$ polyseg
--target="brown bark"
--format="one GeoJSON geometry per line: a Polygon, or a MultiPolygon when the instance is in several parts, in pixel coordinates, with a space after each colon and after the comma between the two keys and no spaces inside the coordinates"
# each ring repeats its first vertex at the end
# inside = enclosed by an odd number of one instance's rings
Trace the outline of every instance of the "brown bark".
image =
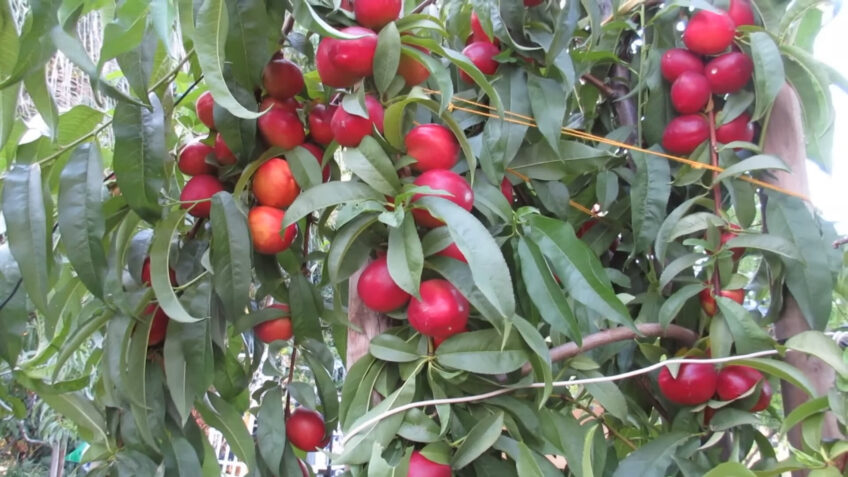
{"type": "MultiPolygon", "coordinates": [[[[783,188],[809,196],[806,167],[806,154],[800,103],[797,94],[789,85],[784,85],[775,102],[767,129],[763,148],[765,153],[779,156],[787,165],[792,172],[775,171],[767,181],[783,188]]],[[[799,353],[789,353],[784,360],[799,369],[807,376],[819,394],[824,395],[833,385],[835,378],[834,370],[821,360],[799,353]]],[[[784,306],[779,319],[775,324],[775,332],[778,340],[784,340],[810,329],[808,323],[794,298],[786,290],[784,296],[784,306]]],[[[784,407],[784,414],[787,415],[801,404],[808,400],[808,396],[800,389],[783,381],[781,385],[784,407]]],[[[831,413],[827,413],[824,420],[822,435],[824,439],[841,437],[835,416],[831,413]]],[[[802,445],[800,426],[796,426],[789,433],[789,441],[795,447],[800,449],[802,445]]],[[[798,471],[791,474],[795,477],[808,475],[807,471],[798,471]]]]}

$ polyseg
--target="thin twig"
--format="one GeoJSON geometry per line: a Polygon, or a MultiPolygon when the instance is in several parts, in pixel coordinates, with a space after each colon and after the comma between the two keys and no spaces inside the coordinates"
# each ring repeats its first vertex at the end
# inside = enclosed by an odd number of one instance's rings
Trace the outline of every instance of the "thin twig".
{"type": "Polygon", "coordinates": [[[297,348],[293,346],[292,351],[290,358],[289,369],[289,373],[286,382],[286,394],[285,415],[287,418],[290,414],[290,401],[291,399],[290,386],[293,380],[294,375],[295,365],[297,354],[297,348]]]}
{"type": "Polygon", "coordinates": [[[415,14],[420,13],[427,7],[435,2],[435,0],[424,0],[414,8],[411,12],[411,14],[415,14]]]}
{"type": "Polygon", "coordinates": [[[585,74],[581,76],[582,80],[595,86],[605,97],[610,98],[616,98],[616,92],[608,85],[602,80],[591,74],[585,74]]]}

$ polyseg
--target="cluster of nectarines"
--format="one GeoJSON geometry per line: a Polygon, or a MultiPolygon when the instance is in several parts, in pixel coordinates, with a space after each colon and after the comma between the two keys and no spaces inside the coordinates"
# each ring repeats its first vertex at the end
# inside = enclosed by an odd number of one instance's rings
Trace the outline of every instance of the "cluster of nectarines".
{"type": "MultiPolygon", "coordinates": [[[[659,372],[658,383],[661,393],[670,401],[677,404],[688,406],[702,405],[715,397],[722,401],[732,401],[758,393],[756,398],[747,410],[754,412],[762,411],[768,407],[772,394],[772,389],[768,380],[757,370],[747,366],[739,365],[728,365],[717,371],[712,364],[702,363],[685,363],[680,366],[675,377],[666,366],[659,372]],[[759,385],[759,390],[754,388],[759,385]]],[[[708,424],[714,410],[708,406],[705,411],[705,424],[708,424]]]]}
{"type": "MultiPolygon", "coordinates": [[[[730,0],[728,12],[700,10],[691,17],[683,34],[683,42],[687,48],[674,48],[665,52],[661,59],[661,70],[663,77],[671,83],[671,101],[675,110],[681,114],[670,122],[663,133],[662,144],[667,151],[676,154],[688,155],[710,137],[711,126],[703,113],[714,95],[721,96],[734,93],[744,88],[752,76],[754,65],[749,56],[733,47],[733,42],[738,26],[754,24],[754,15],[750,0],[730,0]],[[711,57],[705,65],[703,57],[711,57]]],[[[721,143],[740,141],[750,142],[754,136],[754,127],[748,114],[743,112],[715,129],[716,140],[721,143]]]]}

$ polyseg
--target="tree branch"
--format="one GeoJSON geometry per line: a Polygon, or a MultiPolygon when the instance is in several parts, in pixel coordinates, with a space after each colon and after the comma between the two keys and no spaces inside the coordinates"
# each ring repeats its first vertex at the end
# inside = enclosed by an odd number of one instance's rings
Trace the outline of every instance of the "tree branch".
{"type": "Polygon", "coordinates": [[[617,93],[608,85],[602,80],[591,74],[585,74],[581,76],[582,80],[595,86],[602,94],[608,98],[615,98],[617,93]]]}
{"type": "Polygon", "coordinates": [[[413,9],[410,13],[413,14],[421,13],[424,9],[435,2],[435,0],[424,0],[413,9]]]}

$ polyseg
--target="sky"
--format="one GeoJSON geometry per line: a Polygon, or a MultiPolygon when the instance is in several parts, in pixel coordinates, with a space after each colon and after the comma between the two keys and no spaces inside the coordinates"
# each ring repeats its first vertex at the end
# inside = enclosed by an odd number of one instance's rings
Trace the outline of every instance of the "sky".
{"type": "MultiPolygon", "coordinates": [[[[848,148],[848,93],[832,86],[831,91],[836,112],[835,137],[833,148],[833,170],[830,176],[812,162],[808,162],[808,170],[812,201],[826,219],[835,222],[838,231],[842,234],[848,234],[848,171],[848,160],[844,157],[848,148]]],[[[834,18],[824,26],[817,39],[815,46],[815,57],[836,69],[844,76],[848,77],[848,57],[845,53],[845,44],[848,39],[848,9],[843,6],[834,18]]]]}

